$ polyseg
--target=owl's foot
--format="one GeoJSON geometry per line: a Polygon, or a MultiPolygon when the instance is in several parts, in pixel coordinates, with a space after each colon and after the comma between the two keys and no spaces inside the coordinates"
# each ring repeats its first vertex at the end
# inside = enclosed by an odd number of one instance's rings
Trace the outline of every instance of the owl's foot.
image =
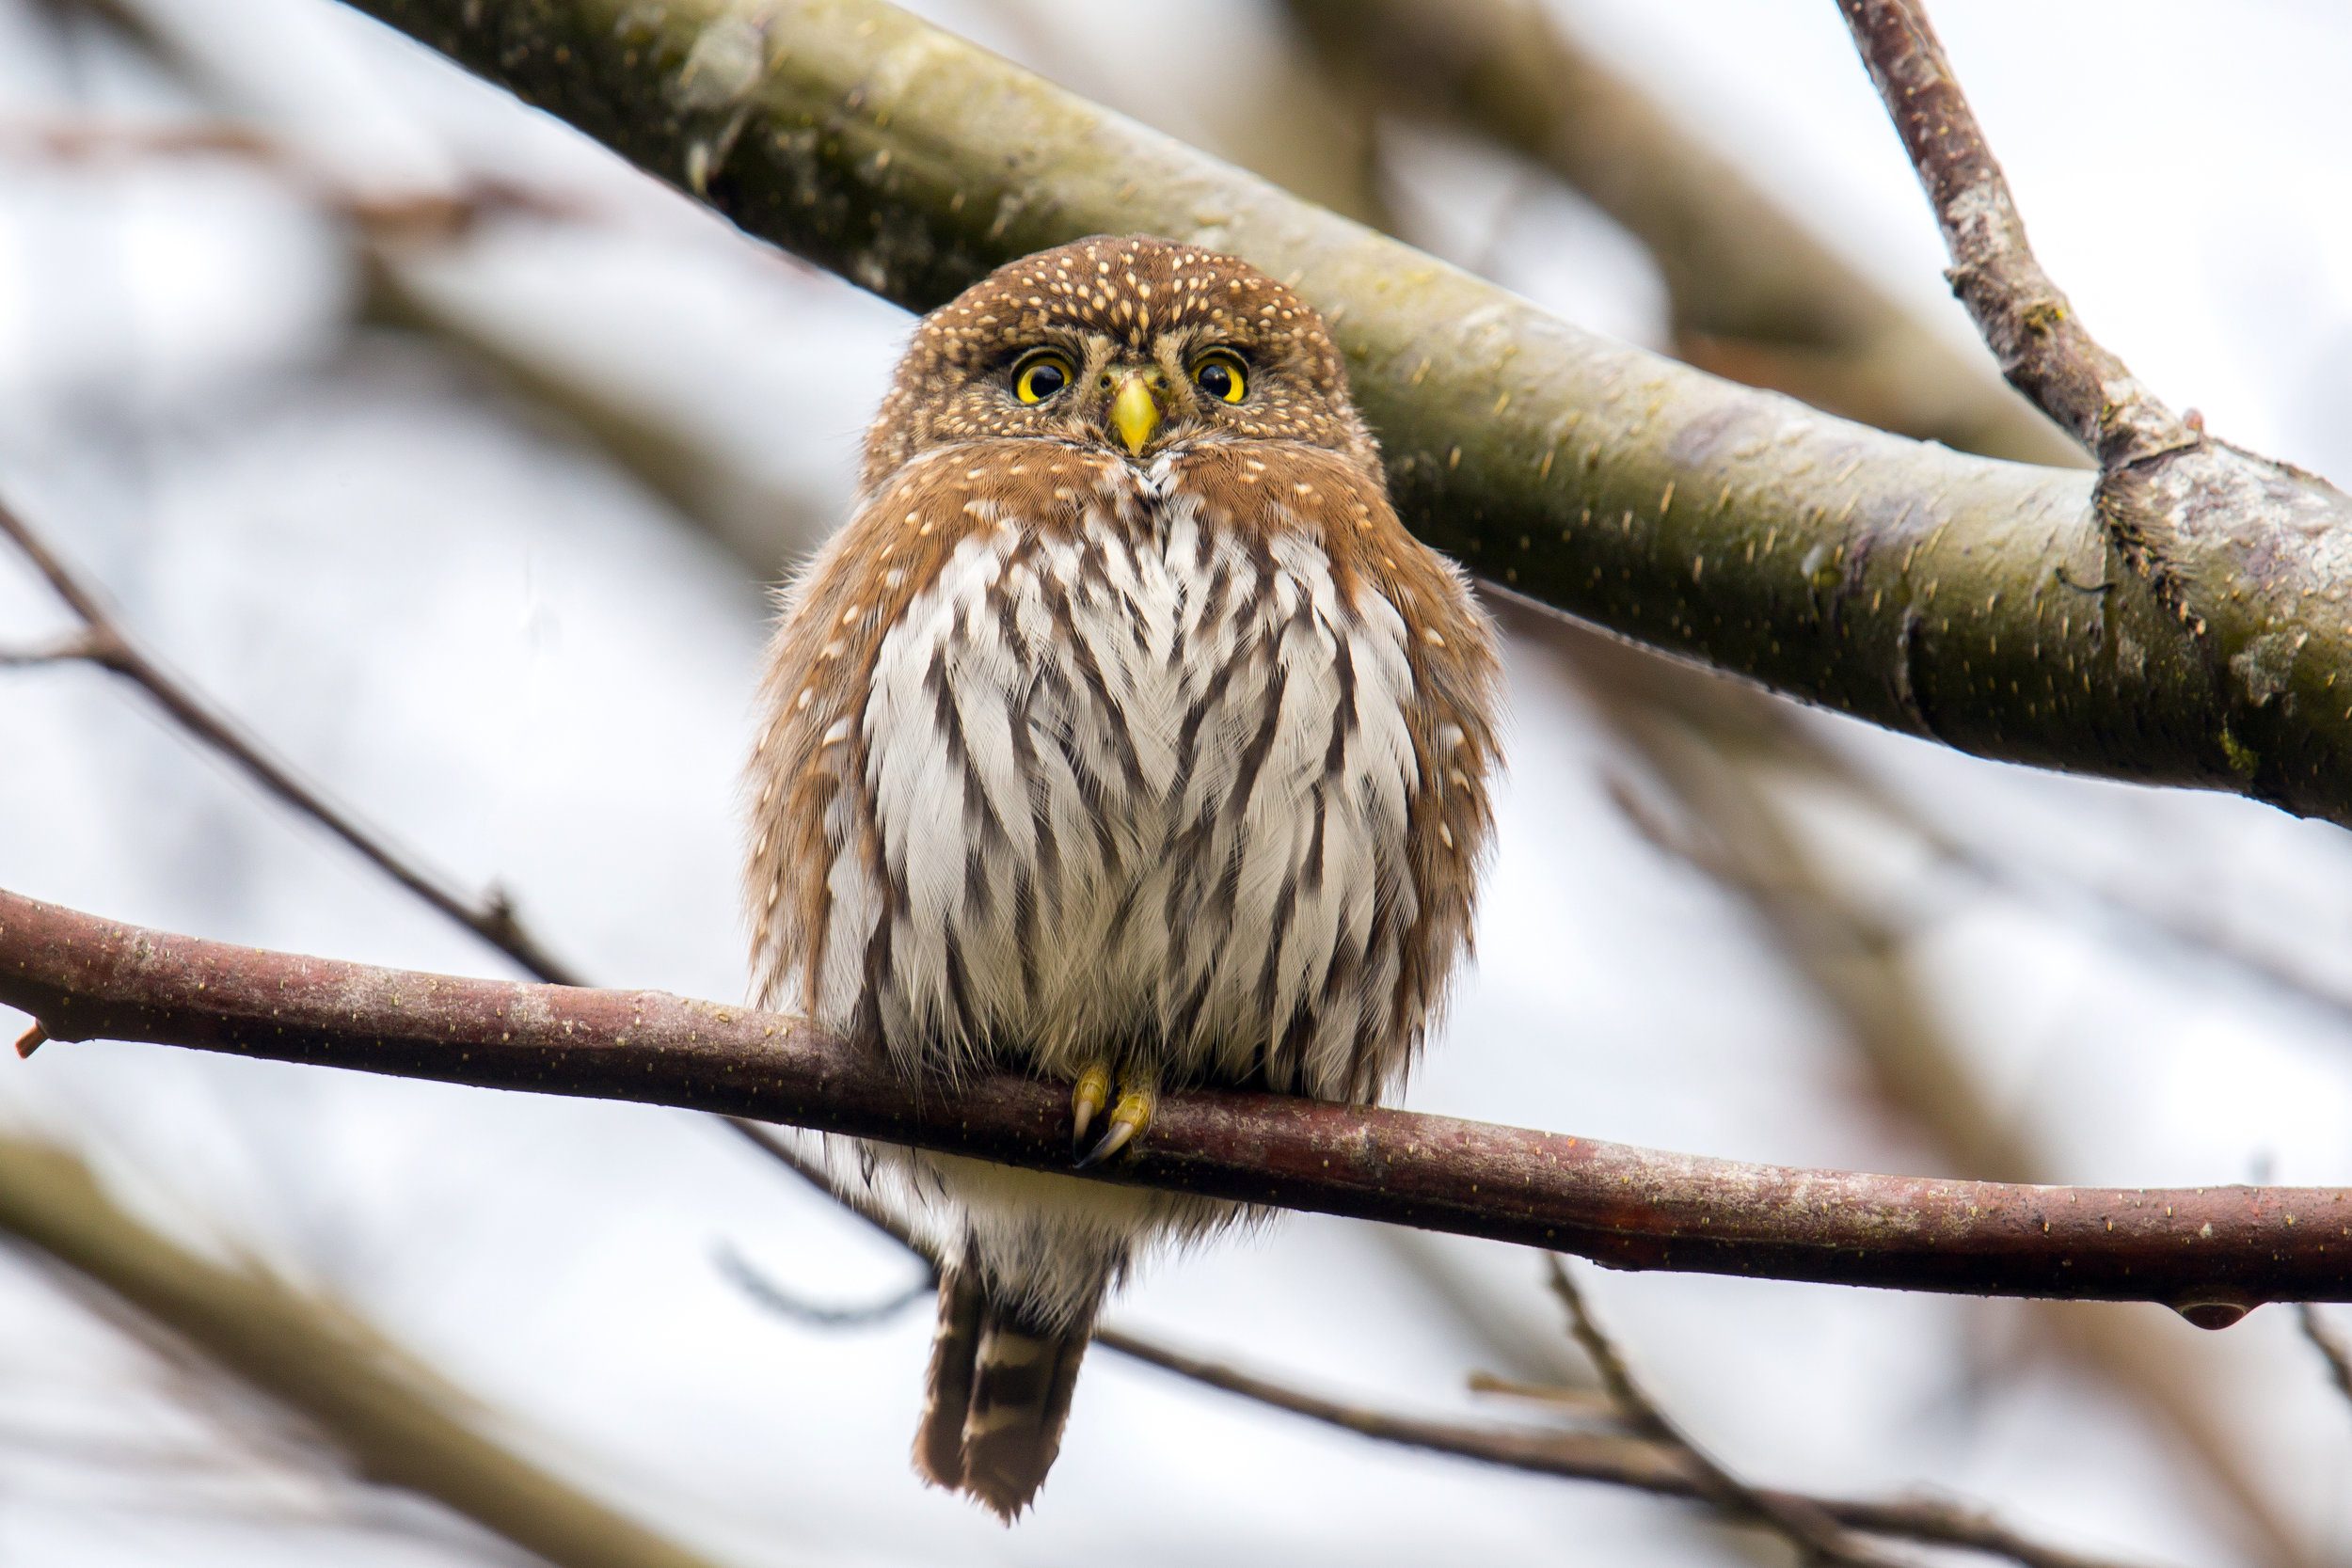
{"type": "MultiPolygon", "coordinates": [[[[1087,1169],[1104,1162],[1119,1152],[1148,1128],[1156,1108],[1156,1089],[1150,1086],[1130,1086],[1123,1091],[1111,1110],[1108,1123],[1101,1139],[1076,1164],[1077,1169],[1087,1169]]],[[[1084,1091],[1089,1079],[1081,1078],[1080,1090],[1084,1091]]]]}
{"type": "Polygon", "coordinates": [[[1073,1156],[1082,1156],[1088,1148],[1087,1135],[1095,1118],[1107,1103],[1112,1082],[1111,1071],[1107,1065],[1098,1063],[1086,1069],[1077,1079],[1073,1090],[1073,1156]]]}

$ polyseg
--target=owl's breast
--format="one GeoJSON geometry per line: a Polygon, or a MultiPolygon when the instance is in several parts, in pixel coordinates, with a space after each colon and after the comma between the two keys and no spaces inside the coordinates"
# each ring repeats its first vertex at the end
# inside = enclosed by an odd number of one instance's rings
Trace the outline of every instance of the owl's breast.
{"type": "Polygon", "coordinates": [[[1327,1096],[1358,1093],[1403,1041],[1395,997],[1401,942],[1418,906],[1406,847],[1410,798],[1421,783],[1406,711],[1414,677],[1398,609],[1359,583],[1350,592],[1308,531],[1220,529],[1196,499],[1137,487],[1053,529],[999,516],[966,538],[882,642],[860,722],[882,886],[844,892],[866,912],[858,999],[900,1058],[935,1066],[983,1053],[1057,1072],[1107,1053],[1179,1081],[1249,1082],[1327,1096]]]}

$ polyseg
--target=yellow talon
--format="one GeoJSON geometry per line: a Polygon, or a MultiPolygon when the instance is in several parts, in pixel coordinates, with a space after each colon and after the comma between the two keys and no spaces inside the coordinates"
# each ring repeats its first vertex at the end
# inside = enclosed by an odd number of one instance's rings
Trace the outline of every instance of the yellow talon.
{"type": "Polygon", "coordinates": [[[1099,1064],[1086,1069],[1076,1081],[1073,1094],[1073,1149],[1074,1154],[1085,1147],[1086,1134],[1110,1097],[1111,1075],[1107,1067],[1099,1064]]]}
{"type": "Polygon", "coordinates": [[[1077,1168],[1085,1169],[1104,1162],[1126,1147],[1148,1128],[1155,1109],[1156,1092],[1150,1089],[1132,1089],[1122,1094],[1111,1114],[1109,1123],[1102,1139],[1077,1164],[1077,1168]]]}

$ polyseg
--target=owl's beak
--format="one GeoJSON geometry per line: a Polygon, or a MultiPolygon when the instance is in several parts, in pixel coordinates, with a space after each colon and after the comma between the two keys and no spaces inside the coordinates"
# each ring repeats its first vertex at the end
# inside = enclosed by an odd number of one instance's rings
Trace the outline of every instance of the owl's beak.
{"type": "Polygon", "coordinates": [[[1162,420],[1162,412],[1143,373],[1130,372],[1120,378],[1110,410],[1111,422],[1131,453],[1140,454],[1162,420]]]}

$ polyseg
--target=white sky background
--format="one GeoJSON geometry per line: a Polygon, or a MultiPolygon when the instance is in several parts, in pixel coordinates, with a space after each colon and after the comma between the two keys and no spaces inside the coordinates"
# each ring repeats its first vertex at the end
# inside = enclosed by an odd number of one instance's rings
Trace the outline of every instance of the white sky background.
{"type": "MultiPolygon", "coordinates": [[[[362,284],[338,231],[269,180],[219,162],[57,167],[0,136],[0,489],[111,589],[148,641],[371,818],[469,884],[502,879],[552,946],[601,979],[739,995],[735,802],[765,600],[736,555],[569,421],[428,339],[350,322],[362,284]]],[[[708,1127],[678,1114],[361,1079],[120,1045],[84,1045],[0,1072],[0,1116],[81,1148],[160,1222],[334,1290],[511,1416],[516,1443],[730,1563],[1354,1564],[1430,1560],[1698,1564],[1756,1560],[1756,1548],[1669,1504],[1380,1449],[1097,1354],[1043,1506],[1014,1532],[914,1483],[904,1465],[930,1323],[821,1333],[765,1316],[711,1266],[723,1243],[815,1299],[850,1303],[896,1291],[908,1266],[708,1127]]],[[[1846,824],[1824,827],[1843,871],[1917,910],[1913,950],[1996,1101],[2081,1181],[2352,1180],[2352,1023],[2097,918],[2074,890],[2101,887],[2203,920],[2352,991],[2352,856],[2343,833],[2242,802],[2053,779],[1817,720],[1947,824],[2050,884],[2046,899],[1980,894],[1846,824]]],[[[696,454],[701,510],[774,558],[842,515],[857,441],[906,328],[899,312],[758,248],[548,124],[318,0],[138,0],[207,58],[212,90],[372,189],[495,167],[579,196],[593,222],[491,232],[402,273],[439,311],[592,388],[696,454]]],[[[1936,17],[2054,276],[2138,373],[2231,438],[2352,480],[2350,17],[2327,4],[1945,3],[1936,17]]],[[[1863,1069],[1733,900],[1633,832],[1603,791],[1615,746],[1540,658],[1513,661],[1512,772],[1475,973],[1410,1104],[1711,1153],[1868,1168],[1932,1169],[1935,1154],[1870,1100],[1863,1069]]],[[[2053,1355],[2020,1307],[1706,1279],[1600,1275],[1590,1293],[1684,1421],[1755,1480],[1849,1494],[1926,1485],[1981,1497],[2052,1540],[2177,1564],[2257,1562],[2210,1485],[2147,1418],[2053,1355]]],[[[502,974],[485,953],[181,740],[100,674],[0,672],[0,885],[142,923],[390,963],[502,974]]],[[[0,1558],[24,1564],[484,1562],[490,1549],[257,1456],[31,1270],[0,1263],[0,1558]]],[[[1158,1267],[1117,1313],[1186,1346],[1413,1409],[1473,1413],[1464,1373],[1573,1370],[1533,1258],[1296,1217],[1270,1234],[1158,1267]]],[[[1967,333],[1943,290],[1933,225],[1828,0],[1581,0],[1561,9],[1893,287],[1967,333]]],[[[1212,145],[1281,37],[1255,0],[1181,7],[968,4],[917,8],[1179,135],[1212,145]]],[[[2208,1337],[2147,1309],[2163,1354],[2203,1375],[2221,1422],[2316,1562],[2352,1555],[2352,1420],[2281,1310],[2208,1337]]],[[[1565,194],[1518,206],[1492,257],[1499,278],[1585,324],[1642,341],[1662,332],[1659,290],[1636,251],[1565,194]]],[[[205,112],[141,64],[0,0],[0,125],[205,112]]],[[[1433,246],[1481,251],[1523,180],[1473,147],[1399,130],[1388,146],[1433,246]]],[[[0,641],[29,641],[63,623],[29,576],[0,560],[0,641]]]]}

